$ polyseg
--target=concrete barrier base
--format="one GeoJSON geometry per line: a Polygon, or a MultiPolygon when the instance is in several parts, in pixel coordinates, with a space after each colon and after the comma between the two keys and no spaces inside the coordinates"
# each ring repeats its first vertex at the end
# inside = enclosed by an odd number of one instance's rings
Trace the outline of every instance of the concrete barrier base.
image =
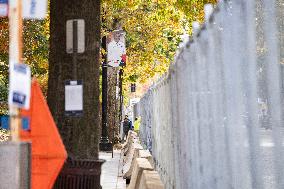
{"type": "Polygon", "coordinates": [[[0,143],[0,183],[1,189],[30,189],[31,185],[30,181],[31,175],[31,144],[26,142],[7,142],[3,143],[0,143]]]}
{"type": "Polygon", "coordinates": [[[133,171],[130,182],[129,187],[126,189],[138,189],[140,183],[143,170],[148,170],[153,171],[153,168],[147,159],[143,158],[136,158],[134,164],[133,171]]]}
{"type": "Polygon", "coordinates": [[[149,161],[153,168],[155,168],[155,164],[152,156],[150,152],[148,151],[150,150],[139,150],[139,158],[145,158],[149,161]]]}
{"type": "Polygon", "coordinates": [[[152,171],[144,170],[142,173],[141,180],[139,184],[139,189],[164,189],[164,186],[160,179],[160,177],[157,171],[152,171]]]}
{"type": "Polygon", "coordinates": [[[139,144],[135,143],[132,145],[132,149],[130,151],[131,156],[130,156],[128,160],[124,166],[126,168],[125,170],[125,174],[123,176],[124,179],[131,179],[131,175],[133,170],[135,159],[139,157],[138,156],[139,150],[143,150],[143,147],[139,144]]]}

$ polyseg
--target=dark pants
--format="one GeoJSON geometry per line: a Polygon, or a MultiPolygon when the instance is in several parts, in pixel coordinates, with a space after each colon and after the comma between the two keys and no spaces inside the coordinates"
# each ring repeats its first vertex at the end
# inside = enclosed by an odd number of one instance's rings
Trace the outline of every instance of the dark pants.
{"type": "Polygon", "coordinates": [[[123,139],[124,141],[124,137],[126,137],[125,141],[127,138],[129,130],[124,130],[124,134],[123,139]]]}

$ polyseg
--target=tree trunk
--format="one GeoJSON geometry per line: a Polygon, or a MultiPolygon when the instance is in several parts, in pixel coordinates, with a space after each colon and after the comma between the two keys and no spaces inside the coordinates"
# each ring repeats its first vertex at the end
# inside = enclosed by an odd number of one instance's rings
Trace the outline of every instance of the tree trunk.
{"type": "Polygon", "coordinates": [[[108,71],[108,115],[108,132],[109,140],[112,141],[113,141],[114,137],[119,134],[119,120],[118,122],[119,114],[119,110],[118,108],[119,106],[116,92],[117,93],[116,89],[118,85],[118,72],[119,68],[109,68],[108,71]]]}
{"type": "Polygon", "coordinates": [[[98,159],[98,146],[100,134],[99,131],[99,77],[100,55],[100,43],[101,39],[100,32],[100,0],[50,0],[50,44],[49,67],[49,74],[47,98],[49,107],[59,130],[68,153],[69,157],[76,159],[98,159]],[[77,55],[77,65],[76,63],[77,74],[73,74],[72,54],[66,54],[66,21],[70,19],[84,19],[85,23],[85,52],[81,53],[77,55]],[[80,117],[71,117],[65,115],[65,87],[64,85],[67,80],[83,80],[83,115],[80,117]]]}

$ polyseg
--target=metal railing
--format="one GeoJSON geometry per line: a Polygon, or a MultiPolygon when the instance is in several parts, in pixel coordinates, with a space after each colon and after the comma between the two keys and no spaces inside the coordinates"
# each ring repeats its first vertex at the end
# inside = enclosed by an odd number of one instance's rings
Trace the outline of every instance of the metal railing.
{"type": "Polygon", "coordinates": [[[167,188],[188,189],[280,189],[284,188],[284,162],[283,149],[284,127],[283,123],[284,61],[284,0],[224,0],[219,2],[212,15],[193,37],[179,52],[169,70],[149,91],[136,106],[137,114],[142,117],[140,129],[140,136],[143,143],[152,153],[157,168],[167,188]]]}

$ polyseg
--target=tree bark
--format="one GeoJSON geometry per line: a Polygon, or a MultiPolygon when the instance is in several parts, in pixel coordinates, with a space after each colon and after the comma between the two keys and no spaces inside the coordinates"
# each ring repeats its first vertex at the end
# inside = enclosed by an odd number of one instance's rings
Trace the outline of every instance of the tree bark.
{"type": "Polygon", "coordinates": [[[100,32],[100,0],[50,0],[50,44],[49,67],[49,74],[47,98],[49,107],[57,125],[68,153],[69,157],[77,159],[98,159],[99,129],[99,77],[100,55],[100,43],[101,39],[100,32]],[[77,77],[73,73],[72,54],[66,54],[66,21],[70,19],[84,19],[85,23],[85,52],[77,55],[77,77]],[[71,117],[65,116],[65,90],[64,84],[66,80],[77,80],[83,80],[83,115],[80,117],[71,117]]]}
{"type": "Polygon", "coordinates": [[[116,87],[118,87],[118,72],[119,68],[109,68],[108,71],[108,115],[108,132],[109,140],[112,141],[114,136],[118,135],[119,129],[119,119],[118,121],[119,115],[119,108],[118,110],[119,105],[118,103],[116,87]]]}

